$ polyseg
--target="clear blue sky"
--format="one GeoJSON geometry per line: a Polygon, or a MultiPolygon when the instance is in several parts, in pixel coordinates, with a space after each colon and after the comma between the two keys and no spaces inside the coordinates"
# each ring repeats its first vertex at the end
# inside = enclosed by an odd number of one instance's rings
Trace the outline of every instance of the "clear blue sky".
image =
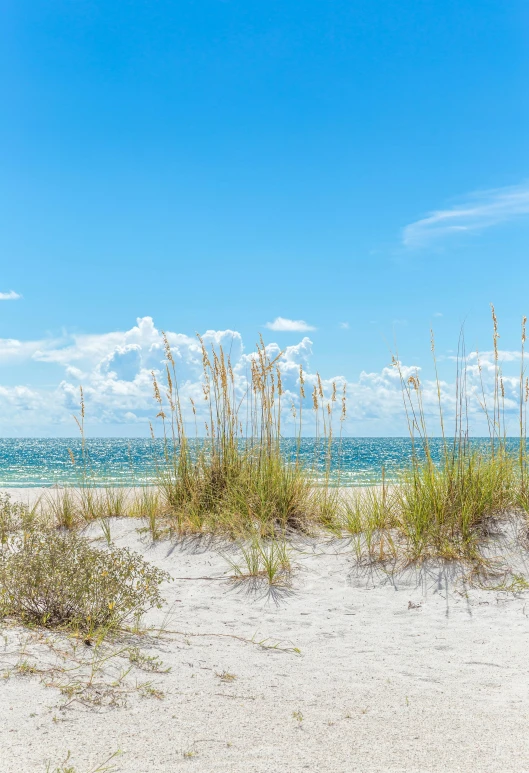
{"type": "MultiPolygon", "coordinates": [[[[0,292],[21,294],[20,300],[0,302],[0,338],[24,342],[130,330],[138,317],[152,316],[156,327],[190,335],[210,329],[239,331],[248,350],[259,332],[282,345],[297,344],[306,333],[313,343],[313,363],[325,374],[357,379],[361,370],[380,371],[388,361],[386,342],[396,329],[401,350],[413,365],[428,356],[428,328],[434,320],[441,353],[455,346],[460,322],[466,318],[468,342],[488,346],[488,303],[494,300],[505,332],[502,344],[513,346],[520,315],[528,310],[529,164],[529,5],[523,0],[348,1],[158,0],[4,0],[0,28],[0,157],[0,292]],[[276,317],[304,321],[316,330],[305,333],[266,330],[276,317]]],[[[0,360],[0,385],[52,390],[65,376],[65,362],[6,356],[0,360]]]]}

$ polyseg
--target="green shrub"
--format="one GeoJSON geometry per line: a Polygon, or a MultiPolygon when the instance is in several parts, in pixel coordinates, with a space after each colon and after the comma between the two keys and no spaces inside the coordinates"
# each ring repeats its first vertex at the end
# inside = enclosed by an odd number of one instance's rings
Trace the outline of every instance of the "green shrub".
{"type": "Polygon", "coordinates": [[[139,555],[123,548],[100,550],[92,547],[86,539],[73,532],[40,531],[32,530],[15,536],[5,544],[0,559],[0,594],[2,615],[14,617],[24,624],[36,624],[51,628],[69,628],[89,633],[104,628],[120,628],[149,609],[163,605],[159,586],[162,582],[171,579],[169,575],[145,562],[139,555]]]}

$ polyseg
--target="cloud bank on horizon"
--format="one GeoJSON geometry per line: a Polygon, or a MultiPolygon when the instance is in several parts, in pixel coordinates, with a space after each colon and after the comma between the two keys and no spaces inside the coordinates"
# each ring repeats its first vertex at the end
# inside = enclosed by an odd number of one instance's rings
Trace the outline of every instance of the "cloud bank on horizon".
{"type": "MultiPolygon", "coordinates": [[[[0,428],[3,436],[75,435],[77,430],[71,415],[79,411],[79,387],[84,386],[88,434],[147,436],[150,422],[156,413],[152,397],[152,371],[163,378],[165,358],[162,334],[151,317],[142,317],[128,331],[77,335],[31,341],[0,339],[0,365],[9,365],[11,372],[19,366],[34,363],[63,371],[56,384],[48,388],[38,384],[0,385],[0,428]]],[[[340,389],[346,383],[348,399],[348,417],[343,429],[345,435],[383,435],[406,434],[399,375],[395,368],[389,365],[378,372],[361,372],[355,380],[346,381],[343,375],[321,375],[325,394],[330,395],[334,381],[340,389]]],[[[312,367],[312,341],[305,335],[298,343],[284,348],[274,342],[267,344],[268,354],[279,359],[285,393],[285,435],[292,434],[291,405],[299,405],[299,367],[303,366],[306,383],[311,386],[317,382],[317,374],[312,367]]],[[[198,339],[182,333],[166,331],[177,366],[180,396],[192,428],[191,399],[204,407],[202,389],[202,353],[198,339]]],[[[207,330],[202,337],[206,346],[222,347],[231,358],[238,394],[245,395],[254,351],[246,352],[241,334],[232,330],[207,330]]],[[[518,378],[513,369],[513,374],[504,373],[507,411],[517,412],[518,378]]],[[[423,380],[423,400],[427,412],[434,418],[437,414],[437,391],[434,381],[423,380]]],[[[492,352],[480,353],[480,366],[487,390],[492,391],[495,364],[492,352]]],[[[479,370],[476,353],[471,353],[467,359],[467,374],[470,392],[479,395],[479,370]]],[[[443,405],[449,415],[453,413],[456,402],[454,383],[442,381],[443,405]]],[[[519,352],[501,353],[503,363],[519,368],[519,352]]],[[[416,366],[402,364],[404,378],[421,371],[416,366]]],[[[306,416],[311,417],[310,387],[307,391],[306,416]]],[[[312,418],[308,418],[306,434],[313,434],[312,418]]],[[[474,407],[476,417],[480,415],[476,399],[474,407]]]]}
{"type": "Polygon", "coordinates": [[[405,247],[412,248],[424,247],[451,235],[480,231],[520,217],[529,215],[529,181],[519,185],[474,192],[466,197],[463,201],[447,209],[433,211],[423,218],[404,227],[402,234],[402,242],[405,247]]]}

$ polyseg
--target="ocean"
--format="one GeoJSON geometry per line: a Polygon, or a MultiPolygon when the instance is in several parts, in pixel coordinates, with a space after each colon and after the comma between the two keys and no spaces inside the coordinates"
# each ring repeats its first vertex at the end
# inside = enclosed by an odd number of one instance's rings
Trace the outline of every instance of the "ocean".
{"type": "MultiPolygon", "coordinates": [[[[35,438],[31,439],[0,439],[0,487],[36,487],[58,485],[77,485],[82,482],[84,469],[88,473],[90,480],[102,485],[123,486],[156,483],[157,463],[163,451],[161,442],[148,439],[94,438],[86,440],[86,466],[81,463],[81,440],[77,438],[46,439],[35,438]],[[76,463],[72,462],[70,450],[76,463]]],[[[331,484],[349,486],[374,484],[381,481],[383,472],[388,483],[394,480],[398,469],[408,465],[412,457],[412,444],[410,438],[345,438],[332,442],[331,465],[331,484]]],[[[314,476],[316,482],[321,481],[325,470],[325,452],[322,443],[312,438],[303,438],[298,452],[300,460],[314,476]]],[[[297,453],[297,441],[289,438],[282,440],[282,450],[286,460],[294,461],[297,453]]],[[[443,445],[441,438],[434,438],[431,442],[432,454],[435,460],[441,458],[443,445]]],[[[487,445],[489,439],[475,438],[470,441],[476,448],[487,445]]],[[[507,443],[516,451],[519,440],[512,438],[507,443]]]]}

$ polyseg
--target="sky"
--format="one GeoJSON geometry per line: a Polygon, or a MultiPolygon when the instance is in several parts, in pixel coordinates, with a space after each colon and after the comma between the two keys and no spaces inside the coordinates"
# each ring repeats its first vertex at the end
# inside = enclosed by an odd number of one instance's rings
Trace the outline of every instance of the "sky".
{"type": "Polygon", "coordinates": [[[520,318],[528,311],[529,163],[529,7],[524,0],[341,1],[168,0],[5,0],[0,5],[0,339],[0,437],[75,435],[73,418],[80,383],[87,393],[87,427],[90,435],[146,435],[152,407],[149,371],[163,367],[160,330],[168,330],[191,394],[199,382],[194,333],[206,334],[208,342],[230,341],[242,364],[261,334],[274,351],[288,349],[283,362],[295,390],[295,365],[349,385],[351,408],[346,430],[351,435],[399,435],[405,431],[396,380],[389,366],[395,347],[405,367],[417,367],[426,381],[431,378],[430,327],[435,329],[441,374],[450,392],[459,331],[464,323],[468,350],[491,351],[490,302],[496,305],[506,368],[518,368],[520,318]]]}

